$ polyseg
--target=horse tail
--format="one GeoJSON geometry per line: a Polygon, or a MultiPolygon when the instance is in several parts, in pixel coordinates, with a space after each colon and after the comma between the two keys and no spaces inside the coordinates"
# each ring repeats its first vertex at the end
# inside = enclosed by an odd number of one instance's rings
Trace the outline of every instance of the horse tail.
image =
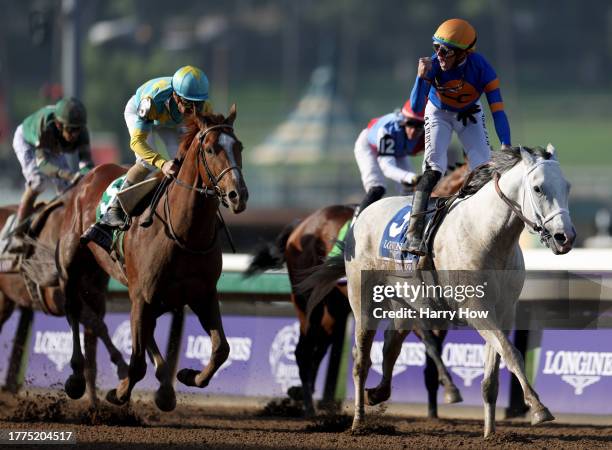
{"type": "Polygon", "coordinates": [[[309,273],[304,280],[297,284],[296,289],[299,293],[306,295],[310,294],[308,300],[306,307],[307,324],[310,322],[310,316],[314,310],[336,286],[339,279],[346,275],[346,268],[343,254],[330,257],[322,264],[314,267],[308,270],[309,273]]]}
{"type": "Polygon", "coordinates": [[[244,273],[244,277],[250,277],[263,272],[269,269],[281,269],[285,261],[285,250],[288,239],[299,223],[299,220],[295,220],[284,227],[273,243],[268,242],[263,244],[256,250],[248,267],[244,273]]]}

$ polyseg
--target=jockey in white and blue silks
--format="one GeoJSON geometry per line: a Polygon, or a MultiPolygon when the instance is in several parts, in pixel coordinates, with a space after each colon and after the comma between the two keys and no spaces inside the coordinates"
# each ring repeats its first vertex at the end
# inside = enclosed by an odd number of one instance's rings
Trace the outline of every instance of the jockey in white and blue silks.
{"type": "MultiPolygon", "coordinates": [[[[130,136],[130,148],[135,152],[136,162],[128,171],[122,186],[122,190],[144,180],[151,173],[160,170],[169,178],[178,174],[178,167],[174,160],[178,147],[184,115],[191,112],[211,112],[212,108],[208,100],[209,81],[203,71],[193,66],[185,66],[178,69],[172,77],[160,77],[148,81],[138,88],[125,107],[124,116],[130,136]],[[153,132],[165,143],[165,151],[153,148],[153,132]]],[[[109,251],[112,243],[112,228],[119,227],[125,224],[126,216],[117,197],[115,197],[102,218],[85,232],[81,238],[82,243],[93,241],[109,251]]]]}
{"type": "Polygon", "coordinates": [[[416,187],[412,210],[415,215],[411,220],[403,250],[421,256],[428,253],[422,240],[425,219],[424,215],[431,192],[447,168],[447,152],[454,130],[463,145],[470,169],[489,161],[491,149],[479,98],[485,93],[494,121],[496,131],[503,148],[511,146],[510,128],[505,112],[497,75],[483,56],[473,51],[477,38],[475,29],[466,21],[461,19],[450,19],[441,24],[433,36],[435,54],[430,58],[420,58],[417,78],[409,100],[414,110],[425,107],[425,151],[423,163],[423,175],[416,187]]]}
{"type": "Polygon", "coordinates": [[[414,113],[408,101],[400,111],[388,114],[371,120],[368,125],[360,134],[356,141],[354,149],[355,157],[357,161],[366,195],[361,203],[355,210],[355,218],[369,205],[383,197],[386,191],[386,178],[390,179],[399,184],[403,194],[414,184],[417,177],[410,162],[410,158],[423,151],[424,146],[423,137],[423,113],[414,113]]]}

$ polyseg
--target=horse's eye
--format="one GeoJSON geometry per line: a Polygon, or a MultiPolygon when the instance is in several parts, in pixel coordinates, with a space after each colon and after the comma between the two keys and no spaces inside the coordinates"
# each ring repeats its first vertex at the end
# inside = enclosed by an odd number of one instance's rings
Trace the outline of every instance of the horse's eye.
{"type": "Polygon", "coordinates": [[[207,152],[205,153],[212,155],[214,152],[213,148],[209,146],[210,147],[206,147],[205,151],[207,152]]]}
{"type": "Polygon", "coordinates": [[[534,188],[533,188],[536,193],[541,194],[542,192],[541,188],[538,186],[534,186],[534,188]]]}

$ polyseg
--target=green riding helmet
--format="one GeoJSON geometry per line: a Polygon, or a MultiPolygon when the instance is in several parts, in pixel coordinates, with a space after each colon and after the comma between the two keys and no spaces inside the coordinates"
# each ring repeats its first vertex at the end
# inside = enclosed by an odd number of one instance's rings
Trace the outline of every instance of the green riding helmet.
{"type": "Polygon", "coordinates": [[[55,114],[56,118],[62,125],[72,127],[81,127],[86,125],[87,119],[87,115],[85,107],[81,101],[73,97],[61,99],[56,105],[56,109],[55,114]]]}

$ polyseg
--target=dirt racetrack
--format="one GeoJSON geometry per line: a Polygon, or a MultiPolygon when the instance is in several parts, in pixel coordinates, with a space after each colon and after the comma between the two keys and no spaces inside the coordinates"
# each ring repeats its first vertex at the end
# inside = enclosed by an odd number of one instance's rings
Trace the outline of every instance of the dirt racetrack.
{"type": "MultiPolygon", "coordinates": [[[[85,402],[68,400],[64,394],[54,392],[16,397],[3,392],[0,396],[0,429],[16,431],[35,430],[70,430],[76,433],[78,447],[111,449],[136,448],[140,449],[173,446],[189,449],[217,448],[224,449],[251,449],[304,448],[327,449],[349,448],[370,449],[433,448],[523,448],[527,445],[531,449],[580,448],[612,448],[612,428],[604,426],[551,424],[534,427],[522,422],[498,422],[498,432],[492,439],[482,440],[482,421],[458,419],[429,420],[422,418],[402,418],[389,416],[378,410],[369,411],[369,423],[367,432],[355,435],[348,430],[351,418],[345,414],[329,416],[315,420],[271,416],[279,411],[247,411],[234,408],[214,408],[188,405],[181,400],[173,413],[161,413],[148,401],[135,401],[130,407],[120,408],[110,407],[101,399],[101,408],[95,414],[89,411],[85,402]]],[[[75,449],[73,444],[65,447],[75,449]]],[[[51,448],[64,447],[55,445],[51,448]]],[[[21,445],[14,448],[25,448],[21,445]]]]}

